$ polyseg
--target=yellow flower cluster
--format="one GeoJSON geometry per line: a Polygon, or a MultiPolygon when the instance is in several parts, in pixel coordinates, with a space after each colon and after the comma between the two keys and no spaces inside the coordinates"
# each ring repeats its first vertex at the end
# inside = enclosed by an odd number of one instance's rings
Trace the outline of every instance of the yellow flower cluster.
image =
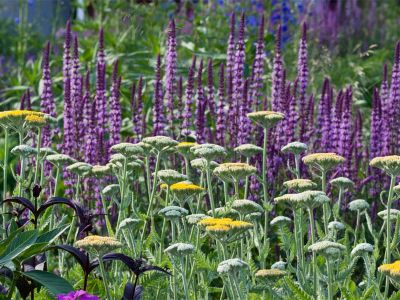
{"type": "Polygon", "coordinates": [[[243,229],[245,230],[253,227],[253,224],[245,221],[240,221],[234,220],[230,218],[215,218],[209,217],[211,218],[206,218],[199,221],[198,224],[205,227],[205,230],[210,233],[218,234],[219,233],[223,233],[236,232],[243,229]]]}
{"type": "Polygon", "coordinates": [[[191,192],[189,191],[197,192],[197,191],[199,192],[204,190],[204,188],[194,184],[186,182],[177,182],[179,183],[172,184],[170,188],[171,188],[171,191],[186,191],[191,192]]]}
{"type": "Polygon", "coordinates": [[[387,173],[388,174],[394,176],[399,176],[400,174],[400,156],[396,155],[389,155],[391,156],[377,157],[376,157],[370,161],[370,166],[375,167],[381,169],[387,173]]]}
{"type": "Polygon", "coordinates": [[[83,239],[76,242],[75,241],[75,246],[79,248],[82,248],[86,250],[95,250],[99,252],[105,252],[119,248],[123,245],[123,244],[116,239],[112,237],[106,237],[95,235],[90,235],[92,236],[88,236],[83,239]]]}
{"type": "Polygon", "coordinates": [[[273,277],[279,277],[284,276],[286,275],[286,271],[278,269],[260,269],[262,270],[258,270],[255,274],[255,276],[260,278],[273,277]]]}
{"type": "Polygon", "coordinates": [[[45,114],[41,112],[36,111],[24,110],[12,110],[10,111],[4,111],[0,112],[0,124],[7,126],[11,125],[12,126],[18,127],[23,125],[23,122],[27,121],[28,122],[32,121],[39,120],[40,123],[45,122],[44,118],[45,114]],[[35,118],[37,117],[41,119],[39,119],[35,118]]]}
{"type": "Polygon", "coordinates": [[[292,179],[294,180],[285,181],[283,184],[286,188],[298,191],[303,191],[307,189],[311,189],[316,187],[316,185],[315,183],[308,179],[292,179]]]}
{"type": "Polygon", "coordinates": [[[390,264],[384,264],[379,267],[378,270],[379,271],[386,275],[394,277],[400,277],[400,260],[398,260],[390,264]]]}
{"type": "Polygon", "coordinates": [[[31,114],[25,117],[25,121],[31,125],[34,126],[41,127],[45,125],[46,125],[46,120],[43,116],[39,115],[35,115],[31,114]]]}
{"type": "Polygon", "coordinates": [[[247,117],[254,122],[265,128],[269,128],[272,127],[278,122],[284,118],[284,114],[280,113],[281,112],[267,111],[259,111],[255,112],[247,113],[247,117]]]}
{"type": "Polygon", "coordinates": [[[25,117],[29,115],[34,115],[43,116],[44,114],[44,113],[36,111],[24,110],[14,110],[10,111],[4,111],[0,112],[0,119],[7,118],[12,118],[25,117]]]}
{"type": "Polygon", "coordinates": [[[303,162],[307,165],[311,165],[319,168],[320,169],[325,170],[325,171],[342,163],[345,161],[345,158],[335,153],[330,152],[332,153],[316,153],[307,155],[303,157],[303,162]]]}

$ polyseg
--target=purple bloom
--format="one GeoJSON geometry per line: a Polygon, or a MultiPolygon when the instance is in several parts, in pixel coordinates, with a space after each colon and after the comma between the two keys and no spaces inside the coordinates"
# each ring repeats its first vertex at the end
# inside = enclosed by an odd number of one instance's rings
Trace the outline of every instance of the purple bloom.
{"type": "Polygon", "coordinates": [[[166,91],[165,95],[167,103],[168,112],[167,117],[168,124],[172,133],[174,130],[173,126],[174,116],[174,98],[175,92],[176,70],[177,59],[176,42],[176,31],[174,19],[171,19],[168,28],[167,46],[166,59],[166,65],[165,63],[166,71],[166,91]]]}
{"type": "Polygon", "coordinates": [[[178,81],[177,94],[177,103],[178,115],[179,125],[182,126],[183,118],[183,78],[184,77],[180,76],[178,81]]]}
{"type": "Polygon", "coordinates": [[[396,45],[394,61],[392,69],[392,74],[390,90],[390,101],[392,108],[393,113],[390,116],[390,120],[392,127],[392,132],[393,136],[392,139],[393,147],[392,152],[398,152],[400,149],[400,121],[398,117],[400,114],[400,40],[396,45]]]}
{"type": "Polygon", "coordinates": [[[352,93],[351,86],[346,90],[343,105],[342,119],[340,127],[339,141],[338,150],[338,154],[343,156],[346,160],[345,164],[342,167],[343,174],[341,175],[351,178],[352,176],[350,168],[352,159],[352,151],[351,146],[352,148],[351,131],[352,127],[351,120],[351,113],[352,93]]]}
{"type": "Polygon", "coordinates": [[[104,49],[104,34],[103,29],[100,29],[99,36],[98,48],[97,59],[96,71],[97,75],[96,82],[96,89],[95,98],[97,114],[97,130],[99,135],[103,135],[106,130],[108,118],[107,110],[106,87],[105,75],[106,73],[106,67],[104,49]]]}
{"type": "MultiPolygon", "coordinates": [[[[214,85],[213,72],[213,68],[212,59],[209,59],[208,63],[207,74],[207,105],[209,110],[209,114],[212,121],[216,119],[216,112],[214,96],[214,85]]],[[[208,130],[209,142],[213,142],[213,133],[210,126],[209,126],[208,130]]]]}
{"type": "Polygon", "coordinates": [[[200,63],[198,71],[197,84],[197,91],[196,112],[196,141],[199,143],[204,143],[205,141],[205,109],[206,101],[202,84],[203,61],[204,60],[201,60],[200,63]]]}
{"type": "Polygon", "coordinates": [[[281,103],[282,99],[281,95],[283,72],[283,64],[281,56],[281,26],[278,26],[275,44],[275,53],[273,66],[272,79],[272,95],[271,100],[272,106],[272,110],[277,111],[282,111],[283,109],[281,103]]]}
{"type": "Polygon", "coordinates": [[[79,141],[82,133],[83,133],[83,128],[82,123],[83,117],[82,113],[83,109],[83,99],[82,80],[82,76],[80,73],[80,67],[78,47],[78,40],[77,35],[74,36],[73,55],[71,73],[71,109],[70,113],[72,122],[74,122],[73,134],[74,138],[73,137],[72,153],[77,155],[79,141]]]}
{"type": "Polygon", "coordinates": [[[83,290],[78,290],[80,291],[74,291],[70,292],[67,294],[61,294],[57,295],[57,300],[100,300],[100,298],[96,296],[90,294],[83,290]]]}
{"type": "MultiPolygon", "coordinates": [[[[136,103],[134,107],[135,112],[134,113],[133,121],[135,137],[135,142],[139,142],[143,137],[145,133],[145,115],[143,109],[143,100],[142,96],[143,84],[143,78],[141,77],[140,76],[139,80],[137,92],[137,99],[136,103]]],[[[132,88],[132,97],[133,101],[135,100],[134,93],[135,93],[134,89],[135,85],[133,85],[132,88]]]]}
{"type": "Polygon", "coordinates": [[[233,13],[231,14],[230,25],[230,32],[228,40],[227,55],[226,71],[228,78],[230,75],[233,71],[235,60],[235,14],[233,13]]]}
{"type": "Polygon", "coordinates": [[[250,104],[249,106],[248,88],[249,80],[245,80],[243,87],[243,91],[242,100],[239,107],[239,117],[238,138],[238,143],[239,145],[247,143],[249,139],[250,135],[250,121],[248,117],[247,119],[247,114],[249,111],[250,104]]]}
{"type": "Polygon", "coordinates": [[[154,94],[153,119],[153,135],[164,135],[165,126],[163,100],[164,96],[162,84],[161,71],[161,57],[162,56],[158,55],[155,73],[154,94]]]}
{"type": "Polygon", "coordinates": [[[122,124],[122,116],[120,100],[120,96],[121,76],[118,76],[118,60],[116,60],[114,66],[113,74],[112,79],[112,84],[110,94],[110,118],[111,116],[110,123],[110,146],[117,144],[121,142],[121,137],[120,132],[122,124]]]}
{"type": "Polygon", "coordinates": [[[391,133],[390,129],[391,125],[390,122],[391,116],[393,109],[390,105],[389,90],[389,86],[387,78],[387,64],[384,64],[383,78],[380,89],[380,95],[382,111],[382,115],[387,116],[381,119],[382,125],[381,123],[382,130],[381,128],[382,140],[382,155],[389,155],[391,151],[390,152],[391,142],[391,133]]]}
{"type": "Polygon", "coordinates": [[[306,95],[308,83],[308,74],[309,76],[307,57],[308,56],[307,51],[307,27],[306,23],[303,23],[302,34],[299,44],[298,58],[297,73],[297,78],[299,81],[299,112],[301,121],[300,140],[302,140],[305,133],[306,120],[305,116],[306,110],[306,95]]]}
{"type": "Polygon", "coordinates": [[[190,69],[189,67],[188,76],[186,90],[185,95],[185,99],[183,115],[182,131],[182,135],[187,136],[191,134],[190,128],[192,125],[192,109],[194,89],[194,80],[196,64],[196,56],[194,56],[192,62],[190,69]]]}
{"type": "Polygon", "coordinates": [[[219,78],[218,97],[219,100],[217,112],[216,129],[216,141],[219,145],[224,146],[225,144],[225,139],[224,141],[226,125],[225,124],[226,120],[225,111],[225,88],[224,81],[225,77],[224,70],[224,66],[223,62],[220,66],[219,78]]]}
{"type": "Polygon", "coordinates": [[[256,111],[260,108],[262,98],[263,79],[264,69],[264,59],[265,55],[264,50],[265,47],[264,42],[264,14],[261,19],[259,30],[259,34],[258,39],[256,43],[256,50],[255,57],[253,63],[252,75],[251,79],[251,83],[250,102],[255,104],[256,111]]]}

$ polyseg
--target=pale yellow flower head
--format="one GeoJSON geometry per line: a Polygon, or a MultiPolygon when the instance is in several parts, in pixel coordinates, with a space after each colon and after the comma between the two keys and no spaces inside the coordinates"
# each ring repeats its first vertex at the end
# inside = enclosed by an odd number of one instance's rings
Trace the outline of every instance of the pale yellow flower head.
{"type": "Polygon", "coordinates": [[[400,156],[396,155],[389,155],[391,156],[377,157],[373,158],[370,162],[370,166],[378,168],[386,172],[388,175],[393,176],[399,176],[400,174],[400,156]]]}
{"type": "Polygon", "coordinates": [[[176,148],[177,152],[183,155],[184,156],[188,156],[190,153],[190,148],[194,147],[194,146],[198,145],[197,143],[193,142],[181,142],[177,144],[176,148]]]}
{"type": "Polygon", "coordinates": [[[400,277],[400,260],[398,260],[394,262],[389,264],[384,264],[378,267],[378,271],[386,275],[398,278],[400,277]]]}
{"type": "Polygon", "coordinates": [[[303,161],[306,165],[317,168],[318,169],[322,171],[327,171],[337,166],[345,161],[345,159],[341,156],[335,153],[313,153],[315,154],[310,154],[303,157],[303,161]]]}
{"type": "Polygon", "coordinates": [[[280,113],[281,112],[267,111],[260,111],[256,112],[252,112],[247,114],[247,117],[251,120],[264,128],[270,128],[274,126],[280,121],[284,118],[284,114],[280,113]]]}
{"type": "Polygon", "coordinates": [[[283,184],[287,189],[297,191],[295,192],[300,192],[315,188],[317,186],[314,182],[309,179],[292,179],[294,180],[285,181],[283,184]]]}
{"type": "Polygon", "coordinates": [[[258,278],[276,278],[284,276],[287,274],[286,271],[278,269],[261,269],[256,272],[255,275],[258,278]]]}
{"type": "Polygon", "coordinates": [[[254,167],[246,163],[223,163],[214,169],[213,174],[220,178],[222,180],[226,182],[234,182],[240,179],[243,179],[255,173],[256,173],[257,169],[254,167]]]}
{"type": "Polygon", "coordinates": [[[100,254],[103,254],[119,248],[122,247],[122,243],[120,242],[116,239],[112,237],[106,237],[95,235],[91,235],[93,236],[88,236],[83,239],[76,242],[75,241],[75,245],[77,248],[81,248],[87,250],[88,252],[92,252],[100,254]]]}
{"type": "Polygon", "coordinates": [[[234,149],[234,151],[239,153],[244,156],[248,158],[252,157],[258,154],[262,153],[263,149],[261,147],[251,144],[242,144],[234,149]]]}
{"type": "Polygon", "coordinates": [[[42,127],[46,125],[46,121],[45,117],[44,117],[40,115],[34,114],[29,114],[31,115],[27,115],[25,118],[26,123],[32,126],[38,127],[42,127]]]}

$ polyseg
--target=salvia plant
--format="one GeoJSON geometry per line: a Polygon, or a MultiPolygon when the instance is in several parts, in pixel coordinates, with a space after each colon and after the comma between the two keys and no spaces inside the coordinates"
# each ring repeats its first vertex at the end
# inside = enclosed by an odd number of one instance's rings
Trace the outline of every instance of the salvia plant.
{"type": "Polygon", "coordinates": [[[400,91],[400,42],[396,45],[391,77],[385,64],[382,85],[375,88],[370,120],[353,103],[353,87],[334,88],[327,77],[320,94],[310,94],[308,59],[307,24],[302,24],[298,52],[297,73],[292,81],[286,72],[282,44],[284,28],[277,26],[272,74],[265,74],[264,16],[260,17],[254,60],[248,67],[245,16],[231,13],[226,60],[220,61],[193,56],[187,71],[178,67],[179,30],[172,18],[166,30],[166,52],[158,54],[154,67],[152,105],[143,102],[145,76],[130,85],[131,94],[129,106],[121,101],[120,92],[124,79],[118,70],[123,59],[113,61],[110,67],[104,35],[107,29],[100,28],[94,70],[81,65],[79,41],[69,20],[66,25],[63,52],[63,112],[56,110],[50,61],[51,45],[46,44],[43,56],[40,103],[31,104],[29,92],[24,95],[20,109],[0,112],[0,124],[3,134],[3,157],[2,222],[0,248],[0,296],[5,299],[141,299],[394,299],[400,298],[400,264],[399,257],[400,213],[398,209],[400,165],[399,147],[400,91]],[[112,76],[108,81],[107,70],[112,68],[112,76]],[[370,135],[363,134],[369,125],[370,135]],[[129,119],[123,115],[130,109],[129,119]]]}

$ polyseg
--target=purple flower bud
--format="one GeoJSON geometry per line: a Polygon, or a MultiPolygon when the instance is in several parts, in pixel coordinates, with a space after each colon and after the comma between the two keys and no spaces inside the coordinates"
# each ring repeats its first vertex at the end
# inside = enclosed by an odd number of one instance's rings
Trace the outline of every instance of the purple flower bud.
{"type": "Polygon", "coordinates": [[[226,70],[227,76],[230,76],[230,73],[233,72],[234,65],[235,61],[235,14],[233,13],[231,14],[230,25],[230,32],[228,40],[227,55],[227,65],[226,70]]]}
{"type": "Polygon", "coordinates": [[[171,19],[168,28],[167,46],[166,57],[165,71],[166,81],[166,98],[168,111],[167,118],[168,123],[172,132],[174,131],[173,125],[174,117],[174,104],[176,73],[177,56],[176,45],[177,45],[176,40],[176,31],[174,19],[171,19]]]}
{"type": "Polygon", "coordinates": [[[161,72],[161,56],[158,54],[156,67],[155,72],[154,95],[153,118],[153,135],[163,135],[165,132],[165,122],[164,117],[163,100],[164,96],[162,83],[161,72]]]}
{"type": "Polygon", "coordinates": [[[262,98],[263,78],[264,72],[264,59],[265,55],[264,50],[265,47],[264,42],[264,14],[261,19],[259,30],[259,35],[258,39],[256,43],[256,51],[254,60],[253,65],[251,81],[250,102],[255,104],[256,111],[260,108],[262,98]]]}

